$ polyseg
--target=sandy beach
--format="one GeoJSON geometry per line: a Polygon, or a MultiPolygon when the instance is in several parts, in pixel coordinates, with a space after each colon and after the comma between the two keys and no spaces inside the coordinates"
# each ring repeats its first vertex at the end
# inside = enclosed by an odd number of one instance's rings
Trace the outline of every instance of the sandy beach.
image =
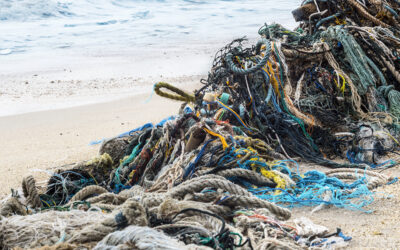
{"type": "MultiPolygon", "coordinates": [[[[89,159],[97,155],[99,145],[89,146],[91,141],[115,136],[149,122],[157,122],[171,115],[176,114],[180,106],[180,102],[172,102],[149,93],[139,94],[113,101],[70,108],[35,112],[17,115],[0,117],[0,163],[2,174],[0,178],[1,185],[0,189],[1,195],[10,194],[10,188],[18,188],[23,177],[28,174],[41,174],[33,171],[38,169],[45,170],[59,166],[89,159]]],[[[175,79],[186,82],[185,89],[193,89],[199,85],[200,76],[175,79]]]]}
{"type": "Polygon", "coordinates": [[[11,55],[5,60],[0,60],[1,73],[0,104],[0,167],[4,173],[0,177],[0,195],[10,194],[10,188],[19,188],[22,178],[27,174],[35,174],[45,179],[49,175],[32,170],[48,170],[62,165],[89,159],[96,155],[99,146],[88,146],[91,141],[115,136],[149,122],[158,122],[164,118],[177,113],[180,103],[163,99],[151,92],[156,81],[166,81],[191,91],[200,85],[200,79],[206,77],[216,50],[226,42],[220,41],[212,45],[208,44],[198,45],[196,50],[191,46],[157,48],[151,47],[121,51],[109,51],[101,54],[88,54],[71,51],[67,54],[59,50],[51,54],[37,54],[36,64],[30,61],[31,55],[11,55]]]}

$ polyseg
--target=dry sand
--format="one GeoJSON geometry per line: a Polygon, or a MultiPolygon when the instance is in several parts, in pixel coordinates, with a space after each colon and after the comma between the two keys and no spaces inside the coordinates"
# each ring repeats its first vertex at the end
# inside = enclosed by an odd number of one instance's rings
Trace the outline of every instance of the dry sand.
{"type": "MultiPolygon", "coordinates": [[[[99,146],[88,146],[91,141],[99,139],[112,137],[140,126],[149,122],[158,122],[165,118],[178,112],[181,103],[170,101],[148,93],[130,97],[110,102],[82,106],[65,109],[35,112],[11,116],[0,117],[0,167],[1,171],[0,180],[0,196],[10,193],[10,189],[19,187],[24,176],[32,173],[36,169],[49,169],[66,164],[89,159],[97,154],[99,146]]],[[[190,84],[185,85],[185,89],[194,89],[201,77],[187,77],[186,79],[180,78],[190,84]]]]}
{"type": "MultiPolygon", "coordinates": [[[[395,184],[382,186],[374,190],[375,194],[373,203],[363,208],[369,213],[330,206],[311,214],[313,207],[296,208],[292,210],[293,218],[304,216],[310,218],[315,223],[326,226],[333,232],[337,228],[341,228],[344,234],[353,238],[349,246],[350,249],[400,249],[400,183],[398,180],[395,184]]],[[[389,176],[400,177],[400,166],[382,171],[389,176]]],[[[311,170],[316,170],[323,171],[328,169],[319,166],[305,165],[299,171],[304,172],[311,170]]]]}

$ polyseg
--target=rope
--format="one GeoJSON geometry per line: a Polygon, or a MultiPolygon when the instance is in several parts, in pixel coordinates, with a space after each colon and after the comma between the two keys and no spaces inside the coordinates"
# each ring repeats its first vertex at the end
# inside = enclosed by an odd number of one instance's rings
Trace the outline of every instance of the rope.
{"type": "Polygon", "coordinates": [[[34,178],[30,175],[24,178],[23,179],[22,184],[22,188],[24,196],[26,199],[26,203],[30,205],[31,205],[32,208],[39,208],[41,207],[41,203],[39,195],[36,189],[36,183],[34,178]]]}
{"type": "Polygon", "coordinates": [[[228,143],[227,145],[225,138],[221,135],[214,132],[206,128],[204,128],[204,132],[205,131],[211,135],[219,138],[221,141],[223,148],[224,149],[226,149],[228,147],[228,143]]]}
{"type": "Polygon", "coordinates": [[[269,58],[271,51],[271,47],[270,42],[266,39],[262,39],[257,43],[256,48],[257,46],[257,50],[259,53],[262,44],[264,44],[266,47],[265,55],[264,56],[260,62],[254,66],[248,69],[244,69],[237,67],[233,61],[233,59],[234,55],[230,53],[227,54],[225,59],[226,59],[229,69],[233,72],[238,74],[245,75],[253,73],[261,69],[267,62],[269,58]]]}
{"type": "Polygon", "coordinates": [[[364,9],[362,5],[355,0],[348,0],[348,3],[356,9],[357,13],[358,13],[365,18],[371,21],[376,25],[381,26],[385,28],[389,28],[390,26],[387,24],[381,21],[370,14],[364,9]]]}
{"type": "Polygon", "coordinates": [[[396,88],[392,85],[388,85],[390,86],[382,86],[378,88],[378,91],[389,101],[390,105],[390,112],[395,116],[399,118],[400,118],[400,92],[394,89],[396,88]]]}
{"type": "Polygon", "coordinates": [[[285,208],[282,208],[270,202],[260,199],[256,197],[252,197],[240,196],[232,195],[222,201],[221,204],[224,204],[230,206],[237,206],[259,208],[265,208],[272,212],[275,215],[280,219],[284,220],[288,220],[291,216],[291,211],[285,208]]]}
{"type": "Polygon", "coordinates": [[[68,204],[70,204],[76,201],[80,201],[85,199],[93,195],[99,195],[105,193],[107,193],[107,190],[104,188],[100,186],[94,185],[90,185],[92,186],[88,186],[82,189],[77,193],[69,200],[68,204]]]}
{"type": "Polygon", "coordinates": [[[180,89],[169,84],[164,82],[159,82],[154,85],[154,90],[156,93],[159,96],[174,100],[186,102],[195,102],[195,98],[194,95],[189,94],[180,89]],[[171,94],[161,91],[162,88],[168,89],[169,90],[175,93],[176,94],[171,94]]]}
{"type": "Polygon", "coordinates": [[[296,31],[291,31],[278,24],[264,25],[259,30],[260,40],[253,46],[243,47],[245,38],[236,39],[216,52],[208,78],[200,80],[203,85],[194,95],[164,82],[154,84],[154,90],[158,95],[183,102],[178,115],[169,117],[156,124],[148,123],[105,141],[100,147],[100,155],[91,160],[64,166],[52,172],[47,171],[51,176],[45,184],[38,185],[32,176],[24,177],[22,184],[23,197],[15,190],[0,206],[0,249],[49,247],[54,249],[82,247],[101,249],[127,248],[218,249],[312,248],[325,247],[346,247],[347,237],[339,230],[333,234],[307,220],[296,220],[294,227],[283,222],[291,217],[290,207],[313,206],[312,213],[330,205],[340,208],[366,212],[374,200],[374,188],[393,183],[398,179],[376,172],[397,165],[396,161],[387,158],[398,153],[400,128],[400,93],[396,81],[400,83],[400,60],[397,6],[393,1],[338,0],[334,1],[305,0],[293,14],[300,23],[296,31]],[[304,171],[297,162],[326,166],[333,170],[304,171]]]}

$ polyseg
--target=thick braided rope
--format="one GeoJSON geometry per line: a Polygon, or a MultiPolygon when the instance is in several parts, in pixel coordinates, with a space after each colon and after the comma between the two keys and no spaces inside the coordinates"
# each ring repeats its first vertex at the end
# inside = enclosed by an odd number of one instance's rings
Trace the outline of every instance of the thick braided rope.
{"type": "Polygon", "coordinates": [[[368,180],[367,188],[371,190],[378,187],[378,186],[382,186],[386,184],[388,182],[386,181],[382,181],[381,179],[377,178],[372,178],[368,180]]]}
{"type": "Polygon", "coordinates": [[[69,250],[80,249],[77,245],[66,243],[60,243],[50,246],[43,246],[39,248],[35,248],[35,250],[69,250]]]}
{"type": "Polygon", "coordinates": [[[344,168],[340,168],[336,169],[333,169],[325,172],[326,175],[330,175],[336,173],[348,173],[348,172],[352,173],[356,173],[361,175],[365,174],[371,176],[377,177],[383,179],[383,180],[387,180],[389,179],[386,175],[369,170],[364,170],[344,168]]]}
{"type": "Polygon", "coordinates": [[[219,188],[232,194],[240,195],[245,196],[252,196],[252,194],[245,189],[227,180],[220,180],[210,179],[212,180],[206,179],[203,179],[199,180],[191,181],[190,184],[182,185],[180,185],[172,189],[168,192],[168,195],[174,198],[184,197],[186,194],[200,191],[205,188],[207,187],[214,188],[218,189],[219,188]]]}
{"type": "MultiPolygon", "coordinates": [[[[177,201],[179,200],[169,198],[164,201],[158,208],[158,217],[164,219],[170,219],[176,215],[176,214],[185,209],[192,208],[196,208],[202,210],[206,210],[210,212],[214,213],[223,217],[230,215],[232,211],[230,207],[222,205],[216,205],[209,203],[200,202],[184,200],[185,201],[177,201]]],[[[178,216],[178,220],[179,219],[186,216],[198,215],[198,213],[190,210],[178,216]]]]}
{"type": "Polygon", "coordinates": [[[394,76],[398,83],[400,83],[400,74],[398,70],[396,69],[394,65],[384,58],[382,58],[382,60],[387,67],[393,75],[394,76]]]}
{"type": "Polygon", "coordinates": [[[112,211],[113,211],[119,207],[116,205],[104,203],[96,203],[91,205],[91,209],[95,210],[95,208],[97,208],[101,210],[112,211]]]}
{"type": "Polygon", "coordinates": [[[167,197],[165,193],[154,193],[156,194],[150,193],[146,193],[141,197],[140,198],[140,202],[144,207],[149,209],[155,207],[159,206],[166,198],[167,197]]]}
{"type": "Polygon", "coordinates": [[[132,199],[128,199],[121,207],[121,209],[114,213],[109,217],[96,224],[88,226],[77,232],[66,242],[71,243],[83,243],[99,241],[109,234],[119,229],[130,225],[147,226],[147,215],[145,209],[140,204],[140,203],[132,199]]]}
{"type": "MultiPolygon", "coordinates": [[[[203,180],[214,180],[219,181],[217,180],[226,181],[226,178],[223,177],[218,175],[212,174],[205,174],[207,175],[203,175],[195,177],[180,184],[179,185],[172,188],[168,191],[168,194],[173,190],[180,188],[186,188],[189,186],[191,186],[191,183],[203,180]]],[[[204,173],[203,171],[199,171],[199,174],[203,174],[204,173]]]]}
{"type": "Polygon", "coordinates": [[[163,82],[158,82],[160,83],[155,84],[154,89],[157,95],[174,100],[186,102],[195,102],[195,98],[194,95],[190,94],[187,93],[182,90],[167,83],[163,82]],[[161,91],[162,88],[164,88],[176,93],[177,94],[171,94],[164,92],[161,91]]]}
{"type": "Polygon", "coordinates": [[[119,194],[120,197],[127,198],[127,199],[132,198],[137,200],[147,209],[148,209],[159,206],[166,198],[167,197],[166,193],[159,193],[145,192],[143,188],[144,187],[138,186],[140,185],[136,185],[131,188],[123,191],[119,194]]]}
{"type": "Polygon", "coordinates": [[[127,200],[127,198],[119,196],[119,195],[112,193],[103,193],[98,196],[92,197],[88,199],[87,198],[87,202],[92,203],[90,204],[101,203],[108,204],[119,205],[123,203],[127,200]]]}
{"type": "Polygon", "coordinates": [[[118,225],[113,216],[112,218],[108,218],[103,220],[99,223],[86,227],[83,229],[75,233],[68,241],[68,243],[84,243],[98,241],[108,234],[116,230],[117,230],[117,225],[118,225]]]}
{"type": "Polygon", "coordinates": [[[212,202],[220,198],[221,194],[222,193],[214,192],[207,192],[203,193],[195,193],[191,195],[193,196],[186,195],[185,198],[187,200],[191,200],[199,202],[212,202]]]}
{"type": "Polygon", "coordinates": [[[194,181],[206,179],[214,179],[221,180],[225,180],[227,179],[219,175],[213,174],[205,174],[207,175],[203,175],[193,178],[192,179],[182,183],[181,185],[185,185],[189,183],[191,182],[189,181],[194,181]]]}
{"type": "Polygon", "coordinates": [[[130,188],[131,189],[126,189],[120,192],[118,195],[125,198],[130,198],[143,195],[144,191],[145,192],[143,187],[139,186],[140,185],[136,185],[130,188]]]}
{"type": "Polygon", "coordinates": [[[24,177],[22,183],[22,187],[23,193],[26,199],[27,204],[31,205],[32,208],[39,208],[41,207],[41,203],[39,195],[36,188],[36,183],[34,177],[31,175],[24,177]]]}
{"type": "Polygon", "coordinates": [[[299,51],[292,49],[282,48],[282,52],[287,59],[288,61],[298,59],[310,61],[312,61],[320,60],[324,57],[324,53],[327,51],[321,51],[305,50],[299,51]]]}
{"type": "MultiPolygon", "coordinates": [[[[219,205],[206,204],[205,206],[201,206],[199,203],[198,206],[192,206],[197,204],[194,204],[190,207],[186,207],[189,208],[198,207],[202,207],[202,209],[201,210],[210,212],[218,215],[224,218],[228,218],[231,214],[232,213],[232,209],[231,208],[227,206],[219,205]]],[[[189,216],[193,216],[198,215],[198,213],[194,211],[188,211],[183,214],[181,214],[179,215],[175,218],[179,220],[185,217],[189,216]]]]}
{"type": "Polygon", "coordinates": [[[220,203],[229,206],[236,207],[238,206],[250,208],[265,208],[272,212],[274,214],[279,218],[285,220],[289,219],[291,217],[291,213],[288,209],[280,207],[275,204],[258,198],[253,196],[254,197],[243,196],[234,195],[230,196],[226,199],[220,203]]]}
{"type": "MultiPolygon", "coordinates": [[[[221,227],[222,224],[220,220],[219,220],[214,217],[210,217],[212,216],[196,213],[198,214],[189,217],[185,217],[181,220],[178,222],[183,222],[181,221],[187,222],[198,223],[211,230],[215,232],[219,231],[221,227]]],[[[231,232],[241,235],[239,229],[227,223],[225,226],[231,232]]],[[[174,221],[178,219],[179,216],[174,220],[174,221]]]]}
{"type": "Polygon", "coordinates": [[[68,203],[69,204],[76,201],[80,201],[92,195],[98,195],[109,192],[106,189],[100,186],[96,185],[91,185],[82,189],[73,196],[68,203]]]}
{"type": "MultiPolygon", "coordinates": [[[[342,180],[357,180],[364,176],[363,175],[362,173],[334,173],[328,176],[333,177],[335,177],[342,180]]],[[[373,189],[381,185],[383,185],[387,183],[387,180],[381,179],[377,177],[366,176],[368,177],[367,182],[367,188],[369,189],[373,189]]]]}
{"type": "Polygon", "coordinates": [[[253,171],[245,169],[238,168],[234,169],[223,170],[216,173],[226,178],[233,177],[240,177],[246,179],[251,181],[249,182],[255,183],[260,185],[264,184],[271,185],[275,185],[271,180],[253,171]]]}
{"type": "Polygon", "coordinates": [[[68,212],[54,211],[47,211],[42,213],[38,213],[25,216],[14,216],[4,219],[3,223],[0,223],[0,249],[14,249],[18,248],[31,249],[44,245],[53,245],[60,241],[60,238],[69,239],[74,232],[107,217],[104,213],[78,210],[72,210],[68,212]]]}
{"type": "Polygon", "coordinates": [[[270,249],[273,245],[273,248],[280,249],[305,249],[288,241],[287,242],[270,237],[267,236],[261,240],[255,247],[254,249],[259,250],[270,249]]]}
{"type": "Polygon", "coordinates": [[[213,234],[209,230],[199,223],[188,222],[184,221],[179,221],[173,224],[166,224],[155,227],[154,229],[159,230],[168,230],[175,229],[190,228],[194,230],[204,236],[211,237],[212,235],[213,234]]]}
{"type": "Polygon", "coordinates": [[[385,28],[390,28],[390,25],[386,24],[370,14],[370,13],[366,11],[362,5],[355,0],[348,0],[348,3],[353,6],[360,15],[367,19],[371,21],[376,25],[381,26],[385,28]]]}

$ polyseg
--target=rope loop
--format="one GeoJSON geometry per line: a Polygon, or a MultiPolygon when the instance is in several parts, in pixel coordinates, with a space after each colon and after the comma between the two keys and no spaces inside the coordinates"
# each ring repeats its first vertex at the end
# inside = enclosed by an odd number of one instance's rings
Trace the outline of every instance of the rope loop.
{"type": "Polygon", "coordinates": [[[184,91],[174,86],[164,82],[159,82],[154,85],[154,90],[159,96],[174,100],[186,102],[190,102],[194,103],[195,101],[195,96],[192,94],[187,93],[184,91]],[[167,89],[173,92],[177,94],[172,94],[161,91],[162,87],[163,88],[167,89]]]}
{"type": "Polygon", "coordinates": [[[253,73],[259,70],[266,64],[269,59],[271,51],[271,45],[270,41],[264,38],[262,38],[257,42],[256,49],[256,51],[257,55],[260,51],[263,44],[266,46],[265,56],[263,58],[259,63],[252,67],[248,69],[243,69],[238,67],[234,64],[233,59],[234,55],[232,53],[228,53],[225,58],[226,61],[229,69],[233,72],[238,74],[245,75],[253,73]]]}

